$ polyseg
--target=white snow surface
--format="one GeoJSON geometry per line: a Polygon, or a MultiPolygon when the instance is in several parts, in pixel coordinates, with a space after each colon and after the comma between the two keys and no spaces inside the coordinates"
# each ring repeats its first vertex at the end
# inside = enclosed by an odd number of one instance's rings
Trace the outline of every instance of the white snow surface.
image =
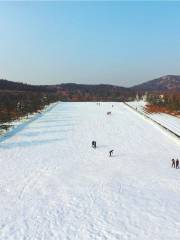
{"type": "Polygon", "coordinates": [[[144,119],[122,103],[108,103],[103,103],[99,106],[94,103],[59,103],[50,111],[45,113],[9,138],[0,143],[0,240],[90,240],[94,239],[101,240],[180,240],[180,169],[171,169],[171,157],[176,158],[180,156],[180,144],[144,119]],[[97,140],[97,150],[91,147],[91,140],[97,140]],[[107,153],[114,148],[114,155],[110,158],[107,153]],[[111,111],[112,115],[107,115],[106,111],[111,111]]]}
{"type": "Polygon", "coordinates": [[[161,124],[167,128],[180,136],[180,117],[179,117],[164,113],[150,113],[146,111],[145,107],[147,103],[143,101],[136,101],[132,102],[128,102],[127,104],[131,106],[135,109],[137,108],[137,110],[143,113],[152,119],[161,124]]]}

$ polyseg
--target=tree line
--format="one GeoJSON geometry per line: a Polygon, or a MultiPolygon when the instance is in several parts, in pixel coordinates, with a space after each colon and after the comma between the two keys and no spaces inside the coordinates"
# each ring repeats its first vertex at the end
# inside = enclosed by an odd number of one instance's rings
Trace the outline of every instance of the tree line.
{"type": "Polygon", "coordinates": [[[41,110],[47,105],[54,102],[58,101],[59,99],[58,95],[54,93],[34,92],[27,91],[23,92],[5,91],[1,91],[0,94],[0,121],[1,127],[3,123],[4,123],[12,121],[24,116],[26,116],[35,112],[37,112],[41,110]]]}
{"type": "Polygon", "coordinates": [[[165,93],[163,94],[148,94],[147,99],[147,101],[151,104],[156,105],[161,107],[165,107],[167,110],[172,111],[179,112],[180,110],[180,93],[165,93]]]}

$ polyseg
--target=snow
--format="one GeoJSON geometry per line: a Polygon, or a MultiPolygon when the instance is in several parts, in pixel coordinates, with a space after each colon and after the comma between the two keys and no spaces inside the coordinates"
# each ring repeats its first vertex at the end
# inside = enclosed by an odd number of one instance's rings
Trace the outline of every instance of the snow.
{"type": "Polygon", "coordinates": [[[92,239],[103,240],[107,239],[114,240],[118,239],[123,240],[179,240],[180,232],[180,190],[179,186],[180,178],[180,170],[171,168],[171,157],[176,158],[180,156],[179,142],[173,141],[171,136],[165,135],[162,131],[145,120],[122,103],[108,103],[103,103],[99,106],[94,103],[59,103],[50,110],[46,112],[0,143],[0,167],[1,171],[0,178],[0,239],[17,240],[88,240],[92,239]],[[91,140],[97,140],[97,149],[91,148],[91,140]],[[108,154],[110,149],[114,149],[114,156],[110,158],[108,154]],[[112,115],[107,115],[106,111],[111,111],[112,115]]]}
{"type": "Polygon", "coordinates": [[[49,105],[45,106],[43,110],[39,111],[36,113],[29,114],[25,116],[19,118],[19,119],[12,121],[1,124],[4,125],[9,126],[8,129],[9,130],[1,129],[0,130],[0,142],[4,140],[6,137],[6,139],[10,137],[15,133],[20,130],[28,124],[33,121],[37,119],[40,115],[41,114],[51,110],[57,103],[52,103],[49,105]]]}
{"type": "Polygon", "coordinates": [[[145,107],[147,103],[143,101],[136,101],[132,102],[128,102],[127,104],[131,106],[139,111],[143,113],[152,119],[156,121],[172,131],[180,136],[180,117],[179,117],[164,113],[148,113],[145,109],[145,107]]]}

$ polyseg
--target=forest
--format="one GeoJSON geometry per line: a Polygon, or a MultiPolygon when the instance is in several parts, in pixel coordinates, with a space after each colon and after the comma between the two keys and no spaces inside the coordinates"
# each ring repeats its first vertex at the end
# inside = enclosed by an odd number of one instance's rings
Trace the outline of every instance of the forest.
{"type": "Polygon", "coordinates": [[[50,104],[59,100],[58,95],[54,93],[40,92],[24,91],[17,92],[19,91],[0,91],[0,129],[4,129],[8,128],[9,125],[3,123],[9,123],[22,117],[28,116],[28,115],[42,110],[45,106],[50,104]]]}

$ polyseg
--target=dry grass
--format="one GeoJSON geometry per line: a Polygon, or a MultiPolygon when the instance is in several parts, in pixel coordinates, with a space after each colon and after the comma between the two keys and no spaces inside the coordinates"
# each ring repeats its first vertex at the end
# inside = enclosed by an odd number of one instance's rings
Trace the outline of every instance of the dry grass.
{"type": "Polygon", "coordinates": [[[164,113],[176,116],[180,116],[180,112],[178,111],[174,111],[170,110],[165,107],[159,106],[157,105],[150,104],[146,105],[146,106],[145,110],[150,113],[164,113]]]}

